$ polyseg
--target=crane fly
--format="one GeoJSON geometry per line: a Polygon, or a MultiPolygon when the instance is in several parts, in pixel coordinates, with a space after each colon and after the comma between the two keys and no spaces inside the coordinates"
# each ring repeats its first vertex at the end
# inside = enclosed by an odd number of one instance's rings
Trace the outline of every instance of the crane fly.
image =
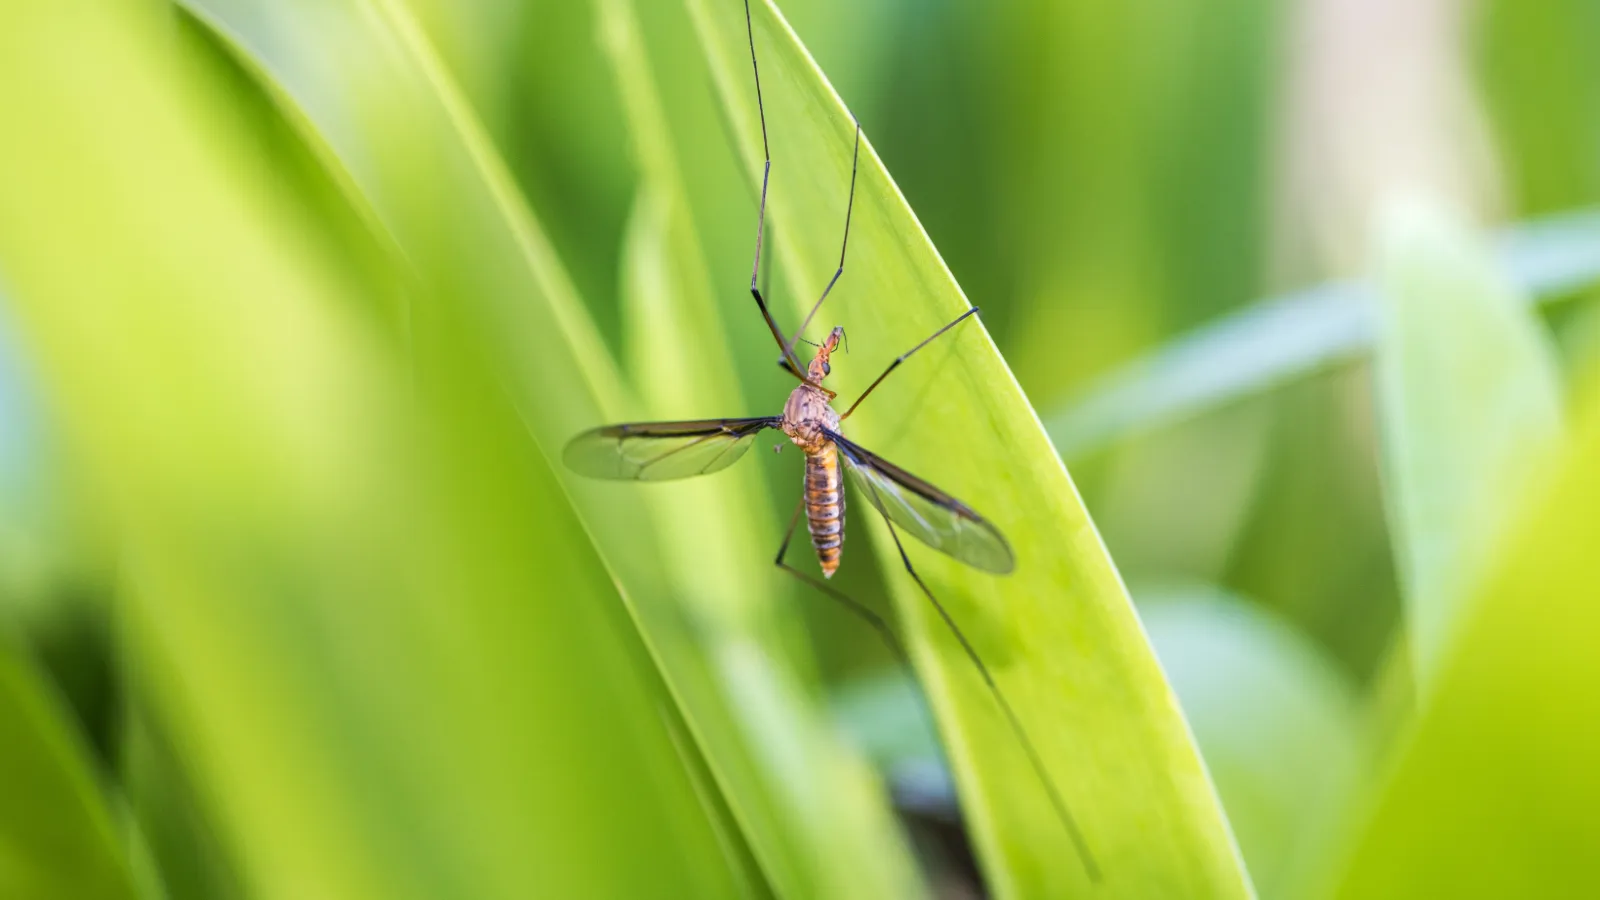
{"type": "Polygon", "coordinates": [[[562,461],[575,473],[594,478],[645,482],[673,480],[711,474],[737,463],[765,430],[779,431],[805,454],[804,490],[775,559],[776,566],[837,601],[874,627],[909,670],[909,658],[895,633],[881,616],[826,583],[789,565],[785,558],[803,513],[823,579],[831,579],[842,562],[846,503],[841,471],[849,473],[857,491],[883,517],[905,569],[960,643],[1015,732],[1057,815],[1068,832],[1090,879],[1098,882],[1100,873],[1081,833],[1020,720],[970,641],[914,568],[899,535],[903,533],[967,565],[1001,576],[1015,568],[1014,553],[998,528],[965,503],[843,436],[841,425],[890,374],[916,352],[979,311],[972,306],[893,361],[841,415],[832,405],[838,395],[822,384],[831,372],[831,358],[845,336],[843,327],[832,328],[803,369],[794,348],[843,273],[858,169],[861,129],[856,122],[849,191],[838,267],[793,337],[787,338],[772,315],[759,284],[771,161],[749,5],[745,0],[745,15],[761,130],[764,160],[750,291],[781,352],[779,366],[799,380],[779,416],[619,424],[600,427],[575,436],[566,446],[562,461]]]}
{"type": "MultiPolygon", "coordinates": [[[[803,382],[792,391],[781,415],[749,418],[635,423],[606,426],[581,434],[567,445],[563,462],[578,474],[602,479],[648,481],[674,480],[717,472],[737,462],[765,429],[779,430],[806,455],[802,507],[822,574],[830,578],[839,568],[842,553],[845,503],[841,471],[851,472],[868,501],[903,531],[971,566],[1004,575],[1014,568],[1013,554],[1000,531],[970,507],[925,481],[842,436],[842,416],[830,404],[837,395],[820,384],[830,370],[830,357],[845,333],[837,326],[818,347],[803,382]]],[[[951,325],[977,312],[972,308],[951,325]]]]}

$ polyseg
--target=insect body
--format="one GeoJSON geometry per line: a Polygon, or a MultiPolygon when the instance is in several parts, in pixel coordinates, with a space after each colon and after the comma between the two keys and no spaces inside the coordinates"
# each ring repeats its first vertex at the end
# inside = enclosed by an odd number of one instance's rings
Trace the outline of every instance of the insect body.
{"type": "Polygon", "coordinates": [[[808,527],[823,575],[830,578],[838,568],[842,551],[844,520],[844,494],[837,448],[825,435],[839,430],[840,417],[831,405],[831,396],[820,387],[820,382],[830,371],[829,357],[843,335],[843,329],[837,326],[820,346],[808,369],[809,381],[796,387],[785,405],[781,429],[806,454],[804,501],[808,527]]]}
{"type": "MultiPolygon", "coordinates": [[[[842,415],[830,405],[836,394],[820,383],[830,372],[830,356],[843,337],[843,328],[835,328],[819,346],[802,382],[791,393],[781,416],[622,424],[593,429],[574,438],[564,450],[564,463],[578,474],[605,479],[641,481],[673,480],[720,471],[740,459],[764,429],[778,429],[806,454],[805,488],[797,514],[804,511],[823,575],[830,576],[838,569],[842,553],[844,509],[843,470],[854,476],[858,492],[898,528],[934,548],[975,567],[1002,574],[1014,568],[1011,550],[1000,532],[973,509],[938,488],[843,437],[839,427],[881,380],[882,376],[842,415]]],[[[973,307],[892,363],[885,375],[922,346],[978,311],[973,307]]]]}

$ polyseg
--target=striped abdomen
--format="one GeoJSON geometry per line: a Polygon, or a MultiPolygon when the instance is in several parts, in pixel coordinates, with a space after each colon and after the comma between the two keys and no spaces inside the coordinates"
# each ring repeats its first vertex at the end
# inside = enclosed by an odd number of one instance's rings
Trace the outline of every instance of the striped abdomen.
{"type": "Polygon", "coordinates": [[[838,568],[842,551],[844,499],[840,467],[835,446],[827,441],[818,452],[807,454],[805,472],[805,503],[809,529],[821,569],[825,577],[830,577],[838,568]]]}

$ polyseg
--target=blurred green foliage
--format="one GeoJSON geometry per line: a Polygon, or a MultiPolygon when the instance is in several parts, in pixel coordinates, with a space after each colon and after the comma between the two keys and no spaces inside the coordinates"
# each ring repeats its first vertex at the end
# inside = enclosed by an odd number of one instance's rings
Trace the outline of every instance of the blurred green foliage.
{"type": "Polygon", "coordinates": [[[1457,896],[1585,896],[1593,891],[1597,873],[1587,849],[1598,836],[1592,812],[1597,788],[1592,766],[1598,752],[1593,728],[1600,668],[1595,665],[1592,640],[1597,630],[1593,547],[1600,536],[1600,476],[1592,462],[1600,451],[1600,382],[1590,373],[1579,409],[1579,431],[1549,474],[1551,483],[1521,520],[1519,533],[1499,547],[1497,571],[1471,595],[1471,614],[1461,616],[1458,634],[1442,657],[1429,699],[1376,794],[1370,825],[1355,843],[1337,895],[1348,897],[1409,897],[1424,893],[1457,896]]]}
{"type": "Polygon", "coordinates": [[[0,746],[8,781],[8,797],[0,812],[0,888],[8,897],[52,896],[94,898],[130,898],[136,896],[127,847],[122,844],[108,809],[100,796],[85,746],[63,714],[61,701],[22,653],[8,640],[0,649],[0,746]]]}
{"type": "MultiPolygon", "coordinates": [[[[747,293],[759,161],[740,0],[191,0],[121,5],[15,0],[0,8],[0,743],[11,785],[0,800],[0,895],[21,897],[858,896],[1069,896],[1084,878],[1004,720],[902,571],[887,534],[855,503],[841,586],[910,636],[920,691],[871,630],[769,567],[799,480],[794,452],[660,491],[570,481],[553,462],[567,436],[608,419],[764,414],[791,388],[747,293]]],[[[855,351],[834,360],[838,383],[854,388],[971,299],[984,315],[887,382],[851,432],[1001,522],[1025,562],[1004,582],[913,553],[1021,709],[1105,869],[1099,895],[1242,894],[1233,841],[1260,896],[1593,895],[1595,616],[1600,329],[1594,211],[1600,200],[1600,6],[1586,0],[1416,5],[1322,1],[779,0],[800,44],[755,0],[774,160],[767,293],[790,328],[833,270],[850,134],[829,82],[869,137],[849,266],[816,330],[844,321],[855,351]],[[1384,215],[1403,194],[1448,217],[1384,215]],[[1064,478],[1036,418],[1071,465],[1064,478]]]]}
{"type": "Polygon", "coordinates": [[[1486,256],[1442,211],[1406,204],[1385,211],[1381,256],[1382,314],[1376,369],[1390,511],[1406,600],[1413,674],[1425,685],[1449,641],[1467,591],[1480,580],[1526,497],[1541,483],[1562,433],[1562,399],[1552,347],[1523,301],[1480,261],[1486,256]]]}

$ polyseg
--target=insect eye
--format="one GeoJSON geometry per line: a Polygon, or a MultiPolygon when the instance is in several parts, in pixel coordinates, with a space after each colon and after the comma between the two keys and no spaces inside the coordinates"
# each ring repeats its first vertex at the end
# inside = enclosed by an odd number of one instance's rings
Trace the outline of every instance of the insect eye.
{"type": "Polygon", "coordinates": [[[828,362],[824,361],[823,364],[823,370],[825,375],[831,374],[831,366],[828,362]]]}

